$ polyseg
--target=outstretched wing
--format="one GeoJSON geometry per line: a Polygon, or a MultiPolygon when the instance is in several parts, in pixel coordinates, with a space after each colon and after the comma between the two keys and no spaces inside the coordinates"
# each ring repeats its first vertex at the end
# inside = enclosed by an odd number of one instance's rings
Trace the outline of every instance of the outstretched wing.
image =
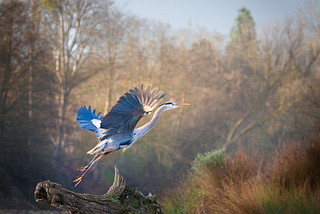
{"type": "Polygon", "coordinates": [[[101,112],[99,112],[96,116],[96,112],[95,108],[92,112],[90,105],[88,108],[85,105],[78,108],[77,112],[77,116],[76,119],[80,127],[86,130],[89,130],[96,133],[97,134],[97,138],[101,138],[103,133],[103,131],[100,127],[102,117],[100,117],[101,112]]]}
{"type": "Polygon", "coordinates": [[[140,118],[149,113],[158,105],[165,95],[163,91],[157,92],[157,88],[150,90],[150,85],[144,89],[142,84],[140,88],[134,87],[136,88],[130,90],[126,93],[119,99],[117,103],[110,111],[102,120],[100,128],[107,129],[108,134],[123,133],[132,133],[134,129],[140,118]]]}

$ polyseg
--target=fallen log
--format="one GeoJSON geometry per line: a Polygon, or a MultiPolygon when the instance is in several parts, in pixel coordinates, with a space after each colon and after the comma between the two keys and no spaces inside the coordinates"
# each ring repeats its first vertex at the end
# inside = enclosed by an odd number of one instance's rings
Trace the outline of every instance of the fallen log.
{"type": "Polygon", "coordinates": [[[125,213],[139,213],[143,214],[146,213],[155,214],[162,213],[162,208],[156,201],[155,196],[150,194],[148,196],[144,196],[141,192],[136,189],[128,188],[124,179],[119,173],[118,169],[115,167],[115,176],[113,184],[105,195],[96,195],[76,193],[69,190],[65,189],[59,184],[49,181],[49,180],[38,183],[34,193],[34,197],[37,203],[48,204],[62,211],[67,211],[73,214],[91,213],[102,214],[108,213],[112,214],[125,213]]]}

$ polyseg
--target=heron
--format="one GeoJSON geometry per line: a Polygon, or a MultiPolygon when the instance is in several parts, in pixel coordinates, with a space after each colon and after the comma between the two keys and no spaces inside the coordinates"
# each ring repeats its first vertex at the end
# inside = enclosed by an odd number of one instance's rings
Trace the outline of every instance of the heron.
{"type": "Polygon", "coordinates": [[[96,110],[91,111],[91,105],[87,108],[85,105],[78,108],[76,120],[79,126],[83,129],[95,132],[99,142],[96,146],[87,152],[87,154],[94,155],[93,159],[85,166],[77,170],[84,173],[74,181],[76,187],[79,184],[94,164],[98,162],[101,158],[112,152],[122,149],[126,149],[133,145],[136,141],[147,133],[155,126],[158,121],[160,114],[168,110],[190,105],[189,103],[176,103],[171,101],[161,104],[154,113],[152,119],[147,123],[139,128],[135,128],[137,123],[143,116],[148,115],[157,107],[166,94],[162,91],[158,91],[158,88],[153,88],[152,91],[150,85],[144,88],[142,83],[139,87],[135,87],[124,94],[104,117],[100,117],[101,112],[96,114],[96,110]]]}

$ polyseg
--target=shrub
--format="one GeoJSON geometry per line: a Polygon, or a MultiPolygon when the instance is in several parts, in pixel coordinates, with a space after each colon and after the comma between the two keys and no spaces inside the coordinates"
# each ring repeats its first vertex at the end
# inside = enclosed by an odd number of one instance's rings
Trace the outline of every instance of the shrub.
{"type": "Polygon", "coordinates": [[[192,165],[192,169],[197,171],[198,170],[201,168],[213,167],[220,166],[224,166],[224,155],[225,149],[221,149],[219,150],[213,150],[209,152],[202,154],[198,154],[192,165]]]}

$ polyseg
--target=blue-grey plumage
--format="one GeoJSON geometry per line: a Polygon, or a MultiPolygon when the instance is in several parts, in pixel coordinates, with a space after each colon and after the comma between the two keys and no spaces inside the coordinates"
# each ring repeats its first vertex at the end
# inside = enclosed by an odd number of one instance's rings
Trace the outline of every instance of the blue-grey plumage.
{"type": "Polygon", "coordinates": [[[157,87],[150,91],[150,85],[144,89],[143,84],[138,88],[136,87],[130,90],[122,96],[108,114],[103,117],[99,117],[101,113],[95,114],[96,110],[91,111],[91,106],[88,108],[85,106],[80,107],[77,112],[77,121],[80,127],[97,133],[97,137],[100,141],[94,148],[87,152],[88,154],[95,155],[88,165],[78,170],[85,173],[73,181],[76,182],[76,186],[81,182],[83,178],[93,165],[104,156],[114,151],[125,148],[129,148],[135,142],[153,128],[157,122],[161,113],[167,110],[189,105],[190,104],[184,103],[180,104],[172,102],[167,102],[160,105],[149,122],[142,126],[135,129],[135,127],[138,122],[143,116],[151,113],[164,97],[166,95],[161,91],[157,93],[157,87]]]}

